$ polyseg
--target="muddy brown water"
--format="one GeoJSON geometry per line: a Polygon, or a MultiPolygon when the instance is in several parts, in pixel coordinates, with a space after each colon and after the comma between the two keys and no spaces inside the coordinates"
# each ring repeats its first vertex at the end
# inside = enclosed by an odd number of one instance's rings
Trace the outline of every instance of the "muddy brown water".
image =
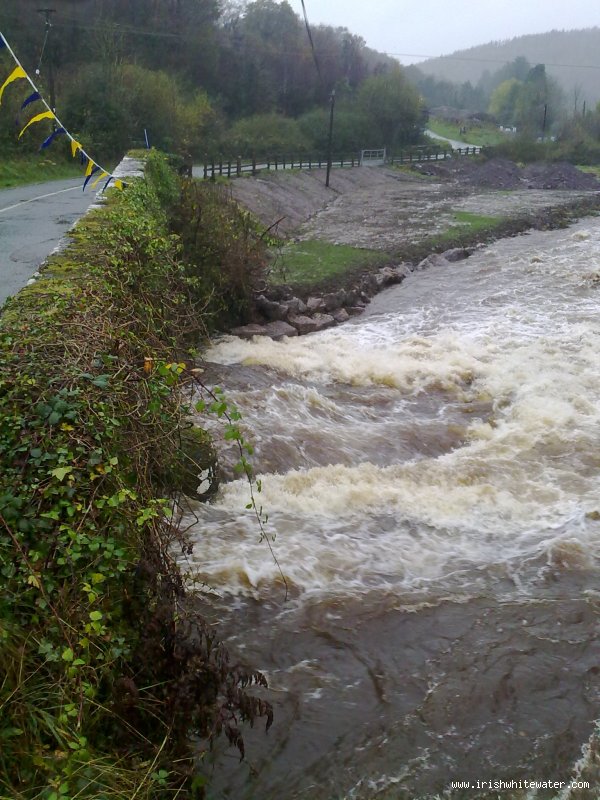
{"type": "MultiPolygon", "coordinates": [[[[222,743],[201,764],[213,777],[211,799],[259,800],[469,797],[572,797],[570,790],[452,790],[451,781],[565,781],[579,777],[600,710],[599,575],[600,532],[600,221],[590,218],[564,231],[530,234],[499,242],[462,262],[417,273],[375,298],[365,315],[333,330],[282,342],[222,339],[209,352],[206,379],[222,386],[243,413],[245,430],[257,444],[254,462],[264,484],[259,499],[268,513],[275,551],[291,591],[287,602],[277,569],[247,509],[247,487],[235,477],[232,452],[223,459],[228,479],[212,505],[197,505],[189,521],[198,546],[186,566],[215,590],[206,608],[237,659],[264,670],[271,688],[265,693],[275,707],[275,724],[266,736],[261,725],[245,734],[248,756],[244,763],[222,743]]],[[[598,797],[598,785],[585,796],[598,797]]]]}

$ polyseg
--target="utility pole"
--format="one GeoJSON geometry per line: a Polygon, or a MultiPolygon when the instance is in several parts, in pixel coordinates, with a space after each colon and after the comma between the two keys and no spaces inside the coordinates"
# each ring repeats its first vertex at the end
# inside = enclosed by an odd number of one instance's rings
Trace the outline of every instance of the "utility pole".
{"type": "Polygon", "coordinates": [[[330,117],[329,126],[328,145],[327,162],[326,181],[325,186],[329,187],[332,162],[332,151],[333,129],[335,98],[335,89],[333,89],[330,98],[330,117]]]}
{"type": "Polygon", "coordinates": [[[545,142],[546,125],[547,121],[547,104],[545,104],[544,107],[543,119],[542,132],[542,138],[545,142]]]}
{"type": "MultiPolygon", "coordinates": [[[[48,64],[48,86],[50,97],[50,105],[53,112],[56,112],[56,97],[55,88],[53,52],[51,48],[49,51],[48,64]]],[[[56,9],[50,8],[37,8],[38,13],[43,14],[45,18],[45,35],[44,48],[42,52],[42,58],[49,38],[50,32],[52,26],[50,18],[52,14],[56,13],[56,9]]],[[[40,60],[40,67],[41,65],[41,59],[40,60]]]]}

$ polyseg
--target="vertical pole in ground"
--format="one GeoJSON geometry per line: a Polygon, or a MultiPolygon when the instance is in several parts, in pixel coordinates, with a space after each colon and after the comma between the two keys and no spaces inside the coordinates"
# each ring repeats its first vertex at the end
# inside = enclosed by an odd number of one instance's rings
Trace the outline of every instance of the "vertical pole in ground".
{"type": "Polygon", "coordinates": [[[544,142],[545,138],[546,127],[547,117],[547,104],[545,104],[544,107],[543,121],[542,128],[542,139],[544,142]]]}
{"type": "Polygon", "coordinates": [[[329,188],[330,182],[330,176],[332,161],[333,125],[335,101],[335,89],[333,89],[330,98],[330,118],[329,125],[328,144],[327,163],[326,180],[325,185],[329,188]]]}

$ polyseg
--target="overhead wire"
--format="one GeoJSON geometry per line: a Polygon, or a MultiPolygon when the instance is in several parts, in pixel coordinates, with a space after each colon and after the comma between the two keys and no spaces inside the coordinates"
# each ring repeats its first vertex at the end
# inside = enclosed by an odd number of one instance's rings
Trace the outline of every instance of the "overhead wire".
{"type": "Polygon", "coordinates": [[[117,179],[115,175],[92,159],[77,140],[64,125],[39,90],[25,69],[5,36],[0,30],[0,43],[7,51],[17,66],[11,79],[9,75],[8,83],[16,79],[25,79],[34,91],[32,95],[25,101],[22,108],[29,104],[33,100],[41,102],[46,111],[32,117],[19,134],[19,139],[31,125],[44,119],[51,119],[55,126],[54,133],[43,142],[42,148],[50,143],[59,134],[65,135],[70,142],[73,157],[79,154],[82,164],[86,164],[86,179],[83,187],[84,191],[88,182],[98,171],[102,174],[95,180],[93,187],[104,177],[108,178],[102,191],[106,190],[111,181],[115,180],[115,186],[120,189],[127,185],[124,181],[117,179]]]}
{"type": "MultiPolygon", "coordinates": [[[[193,42],[192,37],[177,33],[162,31],[153,31],[126,24],[96,22],[91,24],[83,22],[75,17],[63,14],[61,20],[55,20],[52,26],[65,28],[71,25],[85,30],[113,32],[158,38],[176,39],[182,41],[193,42]]],[[[452,55],[436,55],[432,54],[380,51],[367,48],[376,54],[393,58],[418,58],[431,60],[457,61],[478,63],[505,64],[511,63],[514,58],[488,58],[452,55]]],[[[312,30],[306,13],[305,2],[301,0],[306,29],[317,72],[321,75],[320,67],[312,34],[312,30]]],[[[545,67],[560,68],[600,70],[600,64],[564,63],[555,63],[544,61],[545,67]]],[[[21,21],[18,17],[9,14],[1,16],[16,21],[21,21]]],[[[294,51],[287,49],[279,51],[272,51],[282,53],[297,52],[305,52],[300,50],[294,51]]],[[[417,63],[405,66],[420,67],[417,63]]]]}
{"type": "Polygon", "coordinates": [[[305,0],[301,0],[301,2],[304,18],[305,25],[314,61],[319,78],[322,85],[323,83],[323,79],[312,35],[311,27],[309,22],[305,4],[305,0]]]}
{"type": "Polygon", "coordinates": [[[40,74],[41,69],[44,55],[45,54],[46,46],[48,41],[50,30],[50,24],[46,24],[46,30],[43,45],[41,51],[37,69],[36,70],[36,74],[40,74]]]}

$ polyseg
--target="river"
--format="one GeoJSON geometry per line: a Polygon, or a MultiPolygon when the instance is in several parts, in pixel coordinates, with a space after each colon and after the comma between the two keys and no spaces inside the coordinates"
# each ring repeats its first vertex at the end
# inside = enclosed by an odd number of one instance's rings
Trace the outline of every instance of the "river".
{"type": "MultiPolygon", "coordinates": [[[[239,764],[235,753],[221,745],[204,763],[217,762],[211,798],[237,800],[364,800],[368,798],[497,797],[484,791],[451,791],[451,781],[568,780],[575,775],[600,712],[599,574],[600,516],[600,220],[590,218],[562,231],[531,233],[498,242],[464,261],[411,274],[403,283],[375,297],[364,315],[327,332],[280,342],[223,338],[207,354],[206,379],[221,386],[244,415],[244,429],[257,446],[253,462],[263,481],[259,499],[268,515],[275,551],[291,590],[287,602],[277,569],[249,511],[247,485],[235,477],[231,450],[223,459],[228,479],[213,504],[196,506],[191,532],[197,546],[188,566],[216,592],[207,609],[236,657],[265,671],[276,720],[266,737],[262,725],[246,733],[247,760],[239,764]]],[[[507,792],[502,797],[570,797],[569,791],[507,792]]]]}

